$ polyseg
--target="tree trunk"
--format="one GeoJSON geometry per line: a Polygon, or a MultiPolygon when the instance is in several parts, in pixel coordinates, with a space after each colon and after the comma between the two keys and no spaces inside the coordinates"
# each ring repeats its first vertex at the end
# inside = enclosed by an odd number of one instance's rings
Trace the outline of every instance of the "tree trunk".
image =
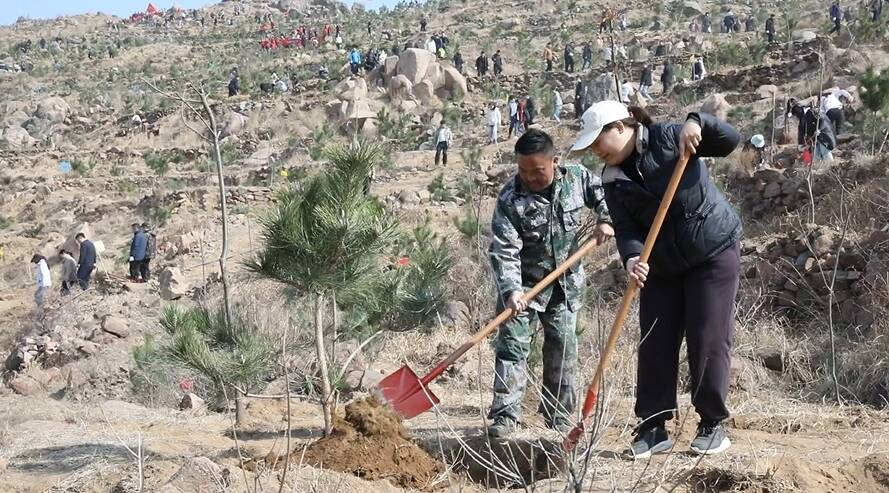
{"type": "MultiPolygon", "coordinates": [[[[331,362],[336,368],[336,348],[338,336],[338,312],[337,308],[336,295],[335,291],[331,291],[331,308],[332,318],[331,341],[331,362]]],[[[345,373],[345,368],[342,369],[345,373]]]]}
{"type": "Polygon", "coordinates": [[[328,367],[327,362],[327,356],[324,346],[324,329],[323,324],[324,294],[319,292],[316,295],[314,311],[315,339],[316,356],[318,360],[319,369],[321,381],[321,404],[324,422],[324,435],[326,436],[330,434],[332,430],[332,415],[330,401],[331,391],[328,367]]]}
{"type": "Polygon", "coordinates": [[[235,400],[235,404],[236,408],[235,417],[236,426],[240,428],[244,426],[245,422],[246,414],[246,410],[247,404],[245,395],[238,395],[235,400]]]}
{"type": "Polygon", "coordinates": [[[222,248],[219,259],[220,272],[223,288],[223,293],[226,323],[231,329],[233,319],[230,299],[230,295],[226,269],[226,261],[228,248],[227,209],[222,158],[220,149],[219,134],[214,113],[202,88],[200,94],[201,101],[204,109],[208,115],[209,120],[216,166],[222,222],[222,248]]]}

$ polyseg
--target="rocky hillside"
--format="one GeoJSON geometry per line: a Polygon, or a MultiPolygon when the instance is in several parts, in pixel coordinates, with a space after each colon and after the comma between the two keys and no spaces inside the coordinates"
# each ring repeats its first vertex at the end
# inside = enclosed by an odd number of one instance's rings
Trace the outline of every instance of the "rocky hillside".
{"type": "MultiPolygon", "coordinates": [[[[603,3],[584,0],[433,1],[371,12],[330,1],[227,0],[204,9],[141,12],[124,19],[98,14],[19,22],[0,28],[0,311],[0,349],[7,354],[0,393],[0,491],[267,491],[283,485],[290,491],[489,491],[520,486],[529,491],[889,491],[889,375],[886,308],[889,304],[889,89],[871,81],[889,67],[886,18],[874,22],[867,8],[853,7],[839,34],[830,34],[826,3],[629,2],[615,5],[614,31],[600,32],[603,3]],[[654,68],[653,102],[633,95],[658,120],[681,120],[688,111],[707,111],[767,143],[761,156],[749,146],[707,164],[741,215],[745,229],[730,403],[734,446],[726,456],[701,460],[678,451],[643,464],[623,462],[617,455],[631,439],[637,321],[629,320],[608,382],[608,403],[587,455],[564,455],[558,437],[533,416],[515,439],[493,445],[482,439],[494,360],[487,343],[469,353],[432,386],[442,406],[415,419],[381,446],[363,424],[380,416],[346,416],[351,432],[342,442],[320,442],[319,369],[313,346],[315,314],[321,312],[339,406],[372,390],[381,377],[406,363],[419,373],[433,366],[493,316],[494,292],[486,255],[493,198],[515,170],[506,120],[494,145],[487,138],[486,111],[495,103],[508,121],[509,97],[533,98],[538,112],[534,122],[566,149],[579,128],[576,86],[586,87],[586,103],[617,96],[615,80],[637,86],[645,63],[654,68]],[[333,168],[332,148],[364,140],[384,146],[368,189],[399,233],[375,258],[374,285],[341,287],[319,305],[307,290],[264,278],[247,266],[266,246],[271,211],[288,195],[308,193],[318,176],[333,168]],[[221,309],[226,283],[237,320],[264,342],[262,367],[239,387],[169,355],[176,342],[172,310],[221,309]],[[789,98],[807,102],[829,88],[843,88],[853,95],[832,161],[808,164],[796,140],[797,119],[785,115],[789,98]],[[59,294],[60,248],[79,250],[73,236],[82,232],[99,247],[98,269],[90,290],[59,294]],[[127,279],[131,223],[151,223],[159,247],[148,283],[127,279]],[[34,309],[34,253],[48,257],[54,281],[44,311],[34,309]],[[442,120],[455,134],[446,164],[436,164],[433,137],[442,120]],[[410,451],[412,467],[371,456],[353,455],[390,446],[410,451]],[[743,20],[755,17],[754,32],[718,33],[728,9],[743,20]],[[474,63],[481,52],[502,56],[502,73],[477,74],[474,63]],[[658,81],[667,60],[675,66],[676,84],[665,93],[658,81]],[[713,17],[713,34],[689,29],[706,11],[713,17]],[[702,55],[708,71],[703,80],[692,80],[692,61],[702,55]],[[546,71],[542,52],[549,43],[558,56],[553,71],[546,71]],[[447,38],[443,58],[427,49],[433,36],[447,38]],[[552,115],[555,89],[565,102],[558,126],[552,115]],[[767,43],[763,26],[775,13],[776,42],[767,43]],[[346,442],[350,458],[318,459],[346,442]],[[225,283],[219,269],[223,229],[227,231],[225,283]],[[576,70],[564,71],[564,47],[572,48],[576,70]],[[348,62],[353,46],[362,53],[357,75],[348,62]],[[222,187],[210,125],[218,131],[222,187]],[[583,44],[590,43],[592,58],[584,68],[583,44]],[[452,61],[458,51],[465,61],[462,72],[452,61]]],[[[589,288],[581,319],[580,381],[590,379],[626,281],[613,244],[588,257],[589,288]]],[[[687,443],[697,422],[686,392],[673,430],[687,443]]],[[[539,339],[528,365],[539,374],[539,339]]],[[[206,354],[228,356],[224,340],[206,354]]],[[[539,397],[530,391],[526,404],[530,417],[539,397]]]]}

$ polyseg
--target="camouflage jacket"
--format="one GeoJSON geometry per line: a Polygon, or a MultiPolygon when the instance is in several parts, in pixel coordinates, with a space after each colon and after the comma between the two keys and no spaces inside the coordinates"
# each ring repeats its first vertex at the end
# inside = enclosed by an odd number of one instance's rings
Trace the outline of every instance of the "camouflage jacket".
{"type": "MultiPolygon", "coordinates": [[[[578,247],[576,235],[583,221],[583,206],[594,209],[599,223],[611,223],[600,178],[582,166],[569,164],[557,166],[552,192],[553,201],[527,189],[516,175],[500,192],[495,208],[491,226],[493,238],[489,253],[499,294],[504,301],[512,291],[527,291],[569,257],[578,247]]],[[[585,279],[582,263],[578,263],[558,280],[565,292],[571,311],[577,310],[585,279]]],[[[552,293],[551,285],[528,304],[533,311],[545,311],[552,293]]]]}

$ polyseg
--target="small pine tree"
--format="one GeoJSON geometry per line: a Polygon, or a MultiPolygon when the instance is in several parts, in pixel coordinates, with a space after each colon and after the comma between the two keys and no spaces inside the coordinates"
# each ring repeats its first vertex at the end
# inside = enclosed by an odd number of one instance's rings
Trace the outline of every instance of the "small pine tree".
{"type": "Polygon", "coordinates": [[[224,311],[214,312],[202,307],[184,310],[171,305],[164,310],[160,323],[172,340],[160,349],[160,354],[173,362],[193,370],[208,379],[220,395],[236,394],[236,421],[239,426],[243,424],[245,406],[244,401],[245,394],[270,372],[277,356],[276,348],[269,338],[251,324],[234,313],[229,323],[224,311]]]}
{"type": "Polygon", "coordinates": [[[303,292],[314,296],[315,308],[314,316],[315,346],[321,378],[321,401],[326,435],[332,431],[332,400],[331,381],[324,339],[323,307],[326,298],[377,272],[377,260],[397,235],[396,223],[375,198],[366,194],[373,169],[384,162],[386,151],[383,146],[365,141],[356,141],[350,146],[331,147],[325,152],[330,165],[310,182],[303,193],[292,190],[280,192],[275,210],[262,221],[265,246],[255,259],[247,263],[247,267],[261,275],[292,286],[303,292]]]}
{"type": "Polygon", "coordinates": [[[879,117],[879,114],[889,112],[889,69],[880,73],[875,71],[873,67],[869,67],[861,78],[861,92],[860,97],[865,107],[872,112],[872,155],[876,148],[875,144],[879,117]]]}

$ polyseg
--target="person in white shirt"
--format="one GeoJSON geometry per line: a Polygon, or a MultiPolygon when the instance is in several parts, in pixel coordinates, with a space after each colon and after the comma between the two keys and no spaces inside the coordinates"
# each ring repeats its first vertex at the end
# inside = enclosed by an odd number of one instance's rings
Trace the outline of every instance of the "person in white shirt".
{"type": "Polygon", "coordinates": [[[563,106],[563,102],[560,94],[558,90],[553,90],[554,102],[554,110],[553,117],[557,124],[557,125],[561,125],[560,115],[563,106]]]}
{"type": "Polygon", "coordinates": [[[443,118],[436,133],[435,140],[436,144],[435,165],[438,166],[441,157],[442,161],[445,166],[447,165],[447,154],[452,138],[452,132],[447,126],[447,125],[443,118]]]}
{"type": "Polygon", "coordinates": [[[829,119],[834,129],[835,136],[839,136],[842,127],[845,120],[843,99],[849,103],[853,102],[853,97],[848,91],[841,89],[829,90],[822,95],[820,107],[822,115],[829,119]]]}
{"type": "Polygon", "coordinates": [[[434,40],[430,38],[426,43],[426,49],[434,54],[437,52],[437,48],[436,44],[434,40]]]}
{"type": "Polygon", "coordinates": [[[509,125],[508,133],[508,137],[511,137],[514,131],[517,135],[519,132],[518,103],[517,99],[513,97],[509,101],[508,106],[510,118],[509,125]]]}
{"type": "Polygon", "coordinates": [[[38,310],[42,312],[44,305],[46,292],[52,285],[51,276],[45,257],[35,253],[30,262],[36,265],[36,275],[37,289],[34,295],[34,299],[37,306],[38,310]]]}
{"type": "Polygon", "coordinates": [[[629,104],[633,95],[637,91],[631,81],[625,81],[621,86],[621,102],[629,104]]]}
{"type": "Polygon", "coordinates": [[[489,132],[489,144],[497,144],[497,133],[498,129],[501,124],[501,113],[496,103],[492,103],[487,117],[487,121],[489,132]]]}

